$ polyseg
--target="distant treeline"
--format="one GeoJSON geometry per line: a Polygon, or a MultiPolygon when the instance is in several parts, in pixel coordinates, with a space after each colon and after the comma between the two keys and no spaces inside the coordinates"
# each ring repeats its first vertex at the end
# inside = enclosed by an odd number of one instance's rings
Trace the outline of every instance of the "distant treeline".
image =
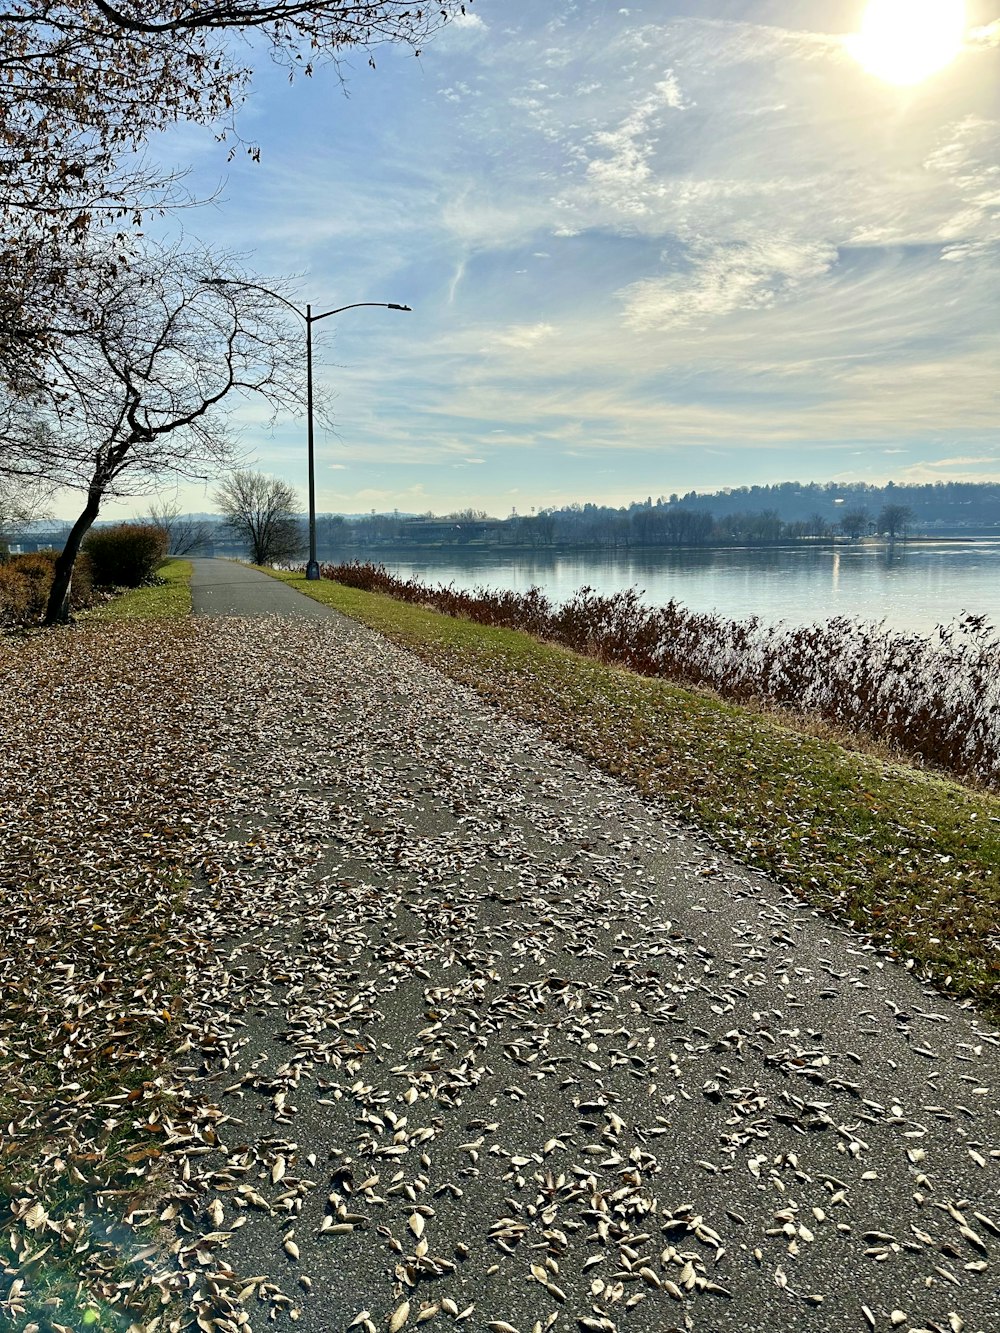
{"type": "Polygon", "coordinates": [[[329,548],[406,544],[558,547],[686,547],[720,545],[761,545],[839,537],[855,539],[878,533],[895,539],[916,533],[1000,526],[1000,484],[966,483],[878,487],[860,483],[847,485],[790,483],[644,499],[619,508],[586,503],[499,519],[471,509],[441,516],[374,515],[356,518],[323,515],[319,522],[320,543],[329,548]]]}
{"type": "MultiPolygon", "coordinates": [[[[857,539],[877,533],[892,537],[995,530],[1000,536],[1000,483],[945,482],[915,486],[787,482],[780,484],[651,497],[618,508],[589,502],[497,518],[471,508],[446,515],[422,514],[319,515],[317,523],[318,544],[324,552],[416,545],[623,548],[767,545],[827,539],[857,539]]],[[[226,553],[242,549],[217,516],[192,516],[185,526],[202,533],[197,549],[226,553]]],[[[63,542],[67,525],[53,525],[52,530],[9,535],[12,543],[27,551],[63,542]]]]}

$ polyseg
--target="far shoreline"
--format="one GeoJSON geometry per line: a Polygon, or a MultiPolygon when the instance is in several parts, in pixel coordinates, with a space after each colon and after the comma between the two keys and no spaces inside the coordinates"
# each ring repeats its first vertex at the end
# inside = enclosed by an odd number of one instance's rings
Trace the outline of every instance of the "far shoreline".
{"type": "MultiPolygon", "coordinates": [[[[398,541],[352,545],[337,548],[337,558],[354,558],[355,554],[399,553],[416,554],[429,551],[530,554],[637,554],[641,553],[739,551],[841,549],[885,549],[904,546],[957,545],[987,541],[1000,543],[1000,529],[994,532],[968,535],[910,536],[896,538],[874,537],[855,539],[839,537],[806,538],[754,543],[737,542],[727,543],[615,545],[611,546],[597,543],[579,544],[554,543],[543,545],[516,543],[446,542],[410,542],[398,541]]],[[[322,563],[334,563],[325,557],[322,563]]]]}

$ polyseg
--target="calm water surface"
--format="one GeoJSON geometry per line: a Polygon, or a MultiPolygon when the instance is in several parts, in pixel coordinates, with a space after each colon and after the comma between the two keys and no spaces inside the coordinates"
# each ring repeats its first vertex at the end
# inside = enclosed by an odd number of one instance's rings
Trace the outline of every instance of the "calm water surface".
{"type": "Polygon", "coordinates": [[[537,583],[554,601],[564,600],[585,584],[604,594],[636,586],[649,604],[661,604],[673,598],[695,611],[715,610],[733,618],[756,614],[767,620],[803,623],[839,616],[885,621],[894,628],[928,631],[967,612],[986,615],[994,625],[1000,625],[1000,539],[896,545],[894,549],[872,545],[818,548],[664,551],[640,553],[506,553],[502,551],[377,553],[376,559],[401,576],[471,588],[477,584],[522,591],[537,583]]]}

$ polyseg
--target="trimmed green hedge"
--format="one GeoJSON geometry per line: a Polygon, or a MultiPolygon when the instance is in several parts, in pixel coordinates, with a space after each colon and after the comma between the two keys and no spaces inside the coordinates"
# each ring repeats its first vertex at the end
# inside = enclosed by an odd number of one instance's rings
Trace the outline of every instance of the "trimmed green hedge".
{"type": "Polygon", "coordinates": [[[169,544],[168,534],[160,526],[124,523],[92,530],[84,540],[84,549],[91,560],[94,584],[104,587],[139,587],[150,580],[167,556],[169,544]]]}

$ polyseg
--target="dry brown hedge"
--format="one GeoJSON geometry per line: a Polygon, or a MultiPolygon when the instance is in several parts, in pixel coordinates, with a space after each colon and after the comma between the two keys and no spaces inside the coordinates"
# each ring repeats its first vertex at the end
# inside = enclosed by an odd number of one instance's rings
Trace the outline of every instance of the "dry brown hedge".
{"type": "MultiPolygon", "coordinates": [[[[20,555],[15,555],[0,563],[0,629],[9,630],[27,628],[39,623],[45,611],[52,582],[57,552],[49,550],[20,555]]],[[[73,577],[71,605],[75,611],[90,605],[93,597],[93,587],[90,560],[82,553],[77,559],[73,577]]]]}

